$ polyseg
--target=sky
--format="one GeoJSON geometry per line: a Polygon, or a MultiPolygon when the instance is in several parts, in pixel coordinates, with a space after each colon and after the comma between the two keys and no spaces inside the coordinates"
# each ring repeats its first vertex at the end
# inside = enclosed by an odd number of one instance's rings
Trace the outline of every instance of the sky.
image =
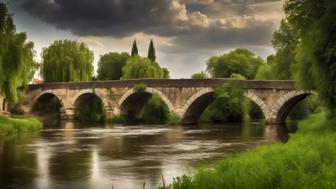
{"type": "Polygon", "coordinates": [[[239,47],[251,49],[256,55],[264,58],[273,53],[274,51],[271,45],[272,34],[278,27],[283,16],[282,6],[284,0],[6,0],[15,22],[18,32],[26,32],[29,40],[35,42],[36,59],[41,60],[40,56],[42,49],[49,46],[54,40],[69,39],[85,42],[95,55],[95,69],[100,55],[110,52],[130,52],[133,41],[136,38],[140,56],[147,56],[150,39],[154,41],[158,63],[169,70],[172,78],[190,78],[191,74],[205,70],[207,61],[209,57],[222,54],[239,47]]]}

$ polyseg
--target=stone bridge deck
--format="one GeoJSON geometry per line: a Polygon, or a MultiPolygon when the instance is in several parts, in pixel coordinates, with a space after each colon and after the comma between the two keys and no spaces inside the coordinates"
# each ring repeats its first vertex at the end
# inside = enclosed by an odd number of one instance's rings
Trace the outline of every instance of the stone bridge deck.
{"type": "MultiPolygon", "coordinates": [[[[160,96],[167,105],[170,110],[177,113],[182,117],[183,123],[195,123],[203,111],[213,99],[214,87],[222,85],[232,79],[136,79],[134,80],[97,81],[85,82],[67,82],[36,84],[28,86],[26,99],[22,104],[24,111],[30,113],[34,104],[40,100],[47,102],[51,97],[56,96],[63,106],[62,111],[62,117],[65,119],[71,119],[74,113],[81,103],[85,103],[91,95],[101,98],[108,116],[112,117],[130,111],[139,111],[147,99],[154,93],[160,96]],[[139,84],[146,84],[146,89],[143,95],[136,95],[133,90],[133,87],[139,84]]],[[[243,81],[237,81],[239,86],[245,90],[245,96],[254,102],[260,107],[264,114],[266,123],[271,124],[283,123],[292,107],[298,102],[312,93],[309,92],[296,90],[294,81],[288,81],[284,80],[278,81],[267,81],[245,80],[243,81]]]]}

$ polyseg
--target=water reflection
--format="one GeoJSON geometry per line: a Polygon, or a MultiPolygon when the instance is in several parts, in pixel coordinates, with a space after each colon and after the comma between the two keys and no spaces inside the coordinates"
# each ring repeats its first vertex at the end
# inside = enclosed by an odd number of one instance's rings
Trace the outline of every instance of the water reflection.
{"type": "Polygon", "coordinates": [[[288,137],[285,127],[268,126],[266,127],[258,123],[249,123],[242,126],[238,124],[169,127],[163,126],[134,126],[108,125],[104,127],[88,127],[68,122],[55,129],[50,128],[42,130],[39,135],[4,140],[0,139],[0,188],[39,188],[43,189],[54,188],[113,188],[142,188],[145,181],[147,188],[157,188],[162,182],[161,173],[164,177],[166,182],[171,182],[173,177],[190,172],[198,163],[212,161],[224,157],[228,154],[235,153],[251,149],[260,144],[268,144],[279,140],[286,141],[288,137]]]}

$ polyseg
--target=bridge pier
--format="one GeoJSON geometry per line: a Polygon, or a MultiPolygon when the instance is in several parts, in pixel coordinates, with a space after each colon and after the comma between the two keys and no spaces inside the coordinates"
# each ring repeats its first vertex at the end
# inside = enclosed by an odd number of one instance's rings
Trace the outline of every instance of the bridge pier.
{"type": "Polygon", "coordinates": [[[112,118],[114,115],[114,111],[112,107],[108,106],[104,108],[106,109],[105,110],[106,118],[112,118]]]}
{"type": "Polygon", "coordinates": [[[73,108],[63,108],[65,109],[61,110],[61,119],[64,120],[73,120],[74,118],[75,113],[75,109],[73,108]]]}

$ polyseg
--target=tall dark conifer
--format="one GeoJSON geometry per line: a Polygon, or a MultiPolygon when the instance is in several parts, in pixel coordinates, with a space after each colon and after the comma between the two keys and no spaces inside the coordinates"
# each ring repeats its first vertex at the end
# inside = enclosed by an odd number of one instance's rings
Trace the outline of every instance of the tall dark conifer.
{"type": "Polygon", "coordinates": [[[155,51],[155,49],[154,45],[153,40],[151,40],[150,43],[148,51],[148,58],[153,62],[155,62],[156,58],[155,51]]]}
{"type": "Polygon", "coordinates": [[[138,55],[138,50],[136,40],[134,40],[132,48],[131,55],[132,56],[138,55]]]}

